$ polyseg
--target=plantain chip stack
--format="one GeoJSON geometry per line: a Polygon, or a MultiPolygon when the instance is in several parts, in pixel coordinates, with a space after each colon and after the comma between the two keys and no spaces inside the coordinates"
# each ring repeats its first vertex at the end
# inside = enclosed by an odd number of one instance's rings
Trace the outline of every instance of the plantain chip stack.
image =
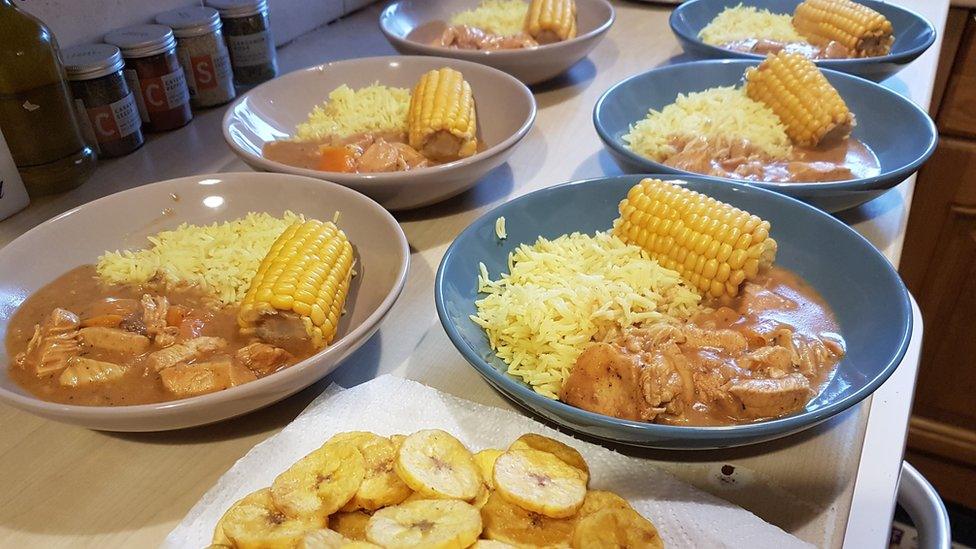
{"type": "Polygon", "coordinates": [[[254,492],[233,504],[216,525],[211,548],[316,549],[348,549],[367,548],[498,549],[536,547],[593,548],[660,548],[664,545],[653,524],[635,511],[625,499],[611,492],[587,489],[590,473],[585,459],[573,447],[537,434],[524,434],[505,450],[489,448],[473,454],[458,440],[445,431],[433,429],[389,438],[366,432],[340,433],[281,473],[268,488],[254,492]]]}

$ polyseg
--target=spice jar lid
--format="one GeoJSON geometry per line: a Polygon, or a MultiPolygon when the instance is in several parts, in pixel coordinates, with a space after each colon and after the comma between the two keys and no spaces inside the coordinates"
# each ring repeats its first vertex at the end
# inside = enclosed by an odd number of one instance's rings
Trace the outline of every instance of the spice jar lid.
{"type": "Polygon", "coordinates": [[[208,34],[221,28],[221,24],[218,12],[214,8],[197,6],[174,9],[157,15],[155,19],[158,24],[171,27],[175,36],[179,38],[184,38],[208,34]]]}
{"type": "Polygon", "coordinates": [[[89,44],[71,47],[61,50],[62,59],[68,79],[74,81],[95,79],[122,70],[124,63],[119,48],[109,44],[89,44]]]}
{"type": "Polygon", "coordinates": [[[228,17],[233,18],[254,15],[266,11],[268,7],[267,0],[207,0],[206,4],[211,7],[216,9],[222,17],[228,17]]]}
{"type": "Polygon", "coordinates": [[[169,27],[161,25],[136,25],[115,30],[105,35],[104,41],[119,47],[124,57],[131,58],[146,57],[163,53],[175,47],[175,39],[172,31],[169,27]]]}

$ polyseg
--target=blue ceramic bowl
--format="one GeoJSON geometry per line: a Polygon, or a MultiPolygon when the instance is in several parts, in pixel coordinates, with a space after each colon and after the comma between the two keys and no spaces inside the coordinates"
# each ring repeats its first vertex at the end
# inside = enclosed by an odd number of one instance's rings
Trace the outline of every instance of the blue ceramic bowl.
{"type": "MultiPolygon", "coordinates": [[[[824,69],[825,76],[839,92],[856,117],[857,123],[852,135],[867,145],[879,157],[880,175],[861,179],[819,183],[745,182],[750,185],[775,191],[809,203],[832,213],[857,206],[882,194],[914,173],[934,151],[938,138],[936,127],[926,112],[906,98],[878,84],[847,74],[824,69]]],[[[600,138],[624,170],[637,173],[666,173],[698,175],[650,160],[628,149],[622,140],[631,125],[645,117],[649,108],[660,109],[673,102],[678,94],[704,90],[708,88],[740,84],[745,69],[758,63],[745,60],[711,60],[665,66],[631,77],[614,85],[602,95],[595,105],[593,121],[600,138]]],[[[736,180],[709,176],[722,182],[736,180]]]]}
{"type": "Polygon", "coordinates": [[[507,202],[477,220],[456,238],[441,261],[435,280],[435,302],[441,322],[454,345],[491,385],[515,402],[563,426],[599,438],[639,446],[672,449],[700,449],[738,446],[774,439],[809,428],[850,407],[871,394],[898,367],[909,342],[912,318],[908,292],[888,261],[868,241],[832,216],[788,197],[746,185],[724,183],[700,177],[685,177],[688,187],[747,210],[770,221],[779,246],[776,263],[801,275],[824,297],[834,311],[848,346],[848,353],[840,363],[832,379],[802,412],[765,422],[721,427],[694,427],[662,425],[624,420],[585,411],[541,396],[518,379],[507,374],[505,364],[493,354],[484,331],[468,318],[476,312],[478,262],[484,262],[492,277],[507,271],[507,255],[521,243],[532,243],[540,236],[551,238],[575,231],[590,232],[609,229],[617,213],[618,202],[643,175],[627,175],[581,181],[547,188],[507,202]],[[495,234],[495,219],[505,216],[508,238],[500,243],[495,234]]]}
{"type": "MultiPolygon", "coordinates": [[[[876,81],[880,81],[896,73],[927,50],[935,41],[936,31],[928,21],[912,11],[878,0],[856,0],[888,18],[894,27],[895,41],[889,55],[869,58],[820,60],[815,61],[821,67],[856,75],[876,81]]],[[[769,10],[775,13],[792,14],[800,0],[691,0],[682,4],[673,11],[669,21],[672,30],[687,53],[708,58],[733,58],[762,59],[760,55],[733,51],[703,43],[698,37],[699,32],[726,8],[741,4],[769,10]]]]}

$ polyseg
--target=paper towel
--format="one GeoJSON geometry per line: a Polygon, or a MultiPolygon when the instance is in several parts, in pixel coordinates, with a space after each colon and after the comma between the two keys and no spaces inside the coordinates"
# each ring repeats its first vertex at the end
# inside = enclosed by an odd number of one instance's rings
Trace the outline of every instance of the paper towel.
{"type": "Polygon", "coordinates": [[[600,446],[569,437],[515,412],[481,405],[452,396],[415,382],[385,375],[348,390],[333,385],[278,434],[257,445],[242,458],[203,496],[165,540],[163,547],[184,548],[202,548],[209,545],[215,523],[231,504],[250,492],[270,485],[276,476],[338,432],[356,430],[370,431],[385,436],[398,433],[409,434],[421,429],[438,428],[451,433],[473,451],[488,447],[503,448],[525,432],[539,433],[568,443],[580,451],[591,468],[590,488],[611,490],[628,499],[635,509],[654,523],[668,547],[737,547],[786,549],[811,546],[741,508],[697,489],[649,465],[641,459],[625,456],[600,446]]]}

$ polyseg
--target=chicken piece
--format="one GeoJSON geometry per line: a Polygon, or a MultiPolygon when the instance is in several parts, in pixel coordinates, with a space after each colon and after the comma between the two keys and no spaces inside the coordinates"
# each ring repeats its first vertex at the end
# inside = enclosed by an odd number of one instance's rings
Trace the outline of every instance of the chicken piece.
{"type": "Polygon", "coordinates": [[[640,372],[640,384],[643,400],[650,406],[642,409],[641,420],[652,421],[660,413],[680,414],[684,404],[692,404],[694,397],[694,389],[693,380],[685,358],[681,354],[680,350],[672,343],[662,352],[653,353],[640,372]]]}
{"type": "Polygon", "coordinates": [[[738,332],[730,329],[721,329],[711,330],[701,328],[692,324],[687,324],[682,330],[685,336],[685,340],[684,345],[690,348],[717,348],[733,356],[739,355],[746,350],[748,346],[745,337],[738,332]]]}
{"type": "Polygon", "coordinates": [[[728,388],[728,392],[739,401],[741,415],[752,418],[778,417],[799,409],[803,407],[812,395],[810,384],[806,377],[798,373],[792,373],[779,378],[750,379],[733,382],[728,388]]]}
{"type": "Polygon", "coordinates": [[[779,346],[764,346],[746,354],[743,358],[742,364],[747,365],[751,370],[762,371],[778,371],[784,374],[790,370],[791,364],[791,350],[785,347],[779,346]]]}
{"type": "Polygon", "coordinates": [[[454,25],[445,29],[440,38],[435,44],[444,47],[454,47],[460,49],[483,50],[514,49],[528,48],[537,46],[540,44],[530,36],[524,33],[508,36],[504,36],[488,33],[479,28],[466,25],[454,25]]]}
{"type": "Polygon", "coordinates": [[[90,359],[76,356],[70,359],[67,366],[59,377],[59,384],[64,387],[75,387],[106,382],[121,378],[125,372],[125,368],[121,365],[115,363],[90,359]]]}
{"type": "Polygon", "coordinates": [[[257,379],[253,372],[241,365],[237,365],[226,355],[212,361],[191,364],[181,363],[165,369],[160,372],[160,377],[165,388],[179,398],[184,398],[219,391],[257,379]]]}
{"type": "Polygon", "coordinates": [[[425,167],[429,165],[428,159],[414,148],[405,143],[395,142],[391,142],[392,146],[397,149],[399,156],[399,163],[403,171],[425,167]]]}
{"type": "Polygon", "coordinates": [[[102,327],[86,327],[78,331],[82,345],[102,350],[135,356],[146,352],[150,346],[150,339],[143,335],[119,329],[102,327]]]}
{"type": "Polygon", "coordinates": [[[647,406],[641,393],[640,366],[637,357],[623,353],[612,345],[605,343],[595,343],[587,348],[578,358],[561,391],[560,399],[568,404],[593,412],[631,420],[639,420],[646,416],[656,413],[647,406]]]}
{"type": "Polygon", "coordinates": [[[821,49],[821,53],[820,57],[824,59],[844,59],[852,57],[851,54],[850,49],[836,41],[830,41],[821,49]]]}
{"type": "Polygon", "coordinates": [[[378,137],[373,143],[366,148],[356,161],[358,171],[366,173],[375,172],[382,172],[403,171],[428,166],[428,161],[426,157],[405,143],[392,142],[378,137]]]}
{"type": "Polygon", "coordinates": [[[375,172],[387,172],[398,171],[400,155],[398,151],[392,144],[385,140],[381,139],[377,139],[374,143],[367,147],[357,161],[357,171],[368,173],[375,172]]]}
{"type": "Polygon", "coordinates": [[[41,324],[37,325],[25,351],[15,356],[15,364],[22,368],[33,367],[35,375],[41,376],[66,367],[67,361],[81,350],[78,338],[79,317],[73,313],[64,309],[55,308],[41,324]]]}
{"type": "Polygon", "coordinates": [[[772,53],[773,54],[777,53],[783,50],[786,46],[785,42],[769,39],[756,39],[749,49],[749,52],[764,56],[772,53]]]}
{"type": "Polygon", "coordinates": [[[315,350],[312,339],[309,335],[301,318],[296,314],[277,310],[276,314],[266,315],[261,318],[255,328],[255,335],[264,342],[283,349],[295,355],[304,355],[311,354],[315,350]]]}
{"type": "Polygon", "coordinates": [[[435,45],[439,45],[443,47],[455,47],[459,49],[471,49],[475,50],[480,49],[485,36],[485,32],[478,28],[466,25],[453,25],[447,27],[442,34],[439,40],[435,45]]]}
{"type": "Polygon", "coordinates": [[[157,345],[164,348],[175,344],[180,331],[177,326],[165,326],[161,333],[156,334],[154,341],[157,345]]]}
{"type": "Polygon", "coordinates": [[[170,346],[150,354],[147,359],[148,365],[158,372],[164,370],[182,362],[189,362],[198,360],[211,353],[221,350],[226,347],[227,343],[223,338],[217,337],[201,336],[181,343],[170,346]]]}
{"type": "Polygon", "coordinates": [[[286,363],[294,358],[288,351],[265,343],[256,342],[249,345],[238,350],[235,355],[236,361],[247,368],[258,376],[263,377],[275,372],[286,363]]]}
{"type": "Polygon", "coordinates": [[[168,299],[164,296],[153,296],[149,294],[144,294],[141,299],[140,303],[142,308],[142,320],[145,327],[145,335],[154,340],[156,339],[158,335],[162,334],[167,326],[167,317],[169,309],[169,304],[168,299]]]}

